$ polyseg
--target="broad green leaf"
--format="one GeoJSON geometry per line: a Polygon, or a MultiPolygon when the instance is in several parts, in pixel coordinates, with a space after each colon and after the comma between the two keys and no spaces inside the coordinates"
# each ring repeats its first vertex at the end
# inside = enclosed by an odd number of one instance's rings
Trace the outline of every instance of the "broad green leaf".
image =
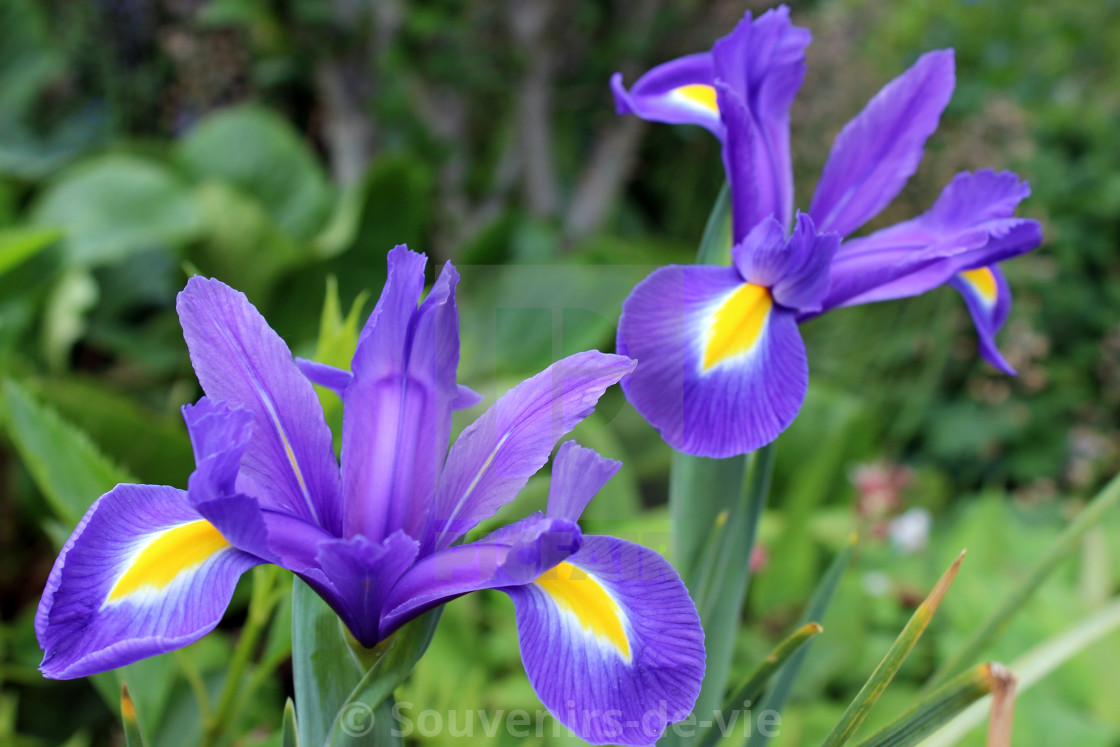
{"type": "Polygon", "coordinates": [[[133,481],[130,476],[103,456],[85,434],[63,419],[52,409],[41,404],[14,380],[4,380],[4,424],[21,458],[55,514],[70,527],[75,525],[95,499],[119,483],[133,481]]]}
{"type": "Polygon", "coordinates": [[[64,248],[69,261],[84,266],[94,266],[119,261],[140,250],[163,247],[174,249],[198,236],[201,226],[200,215],[189,188],[167,167],[152,160],[126,155],[106,155],[87,160],[68,169],[50,184],[33,208],[34,221],[39,225],[59,227],[65,231],[64,248]]]}
{"type": "Polygon", "coordinates": [[[73,267],[64,272],[53,285],[46,299],[41,330],[41,343],[44,357],[52,371],[60,371],[66,368],[72,347],[86,332],[88,314],[96,305],[100,295],[99,288],[91,272],[87,268],[73,267]]]}
{"type": "Polygon", "coordinates": [[[0,231],[0,276],[53,243],[61,236],[60,230],[48,228],[19,228],[0,231]]]}
{"type": "Polygon", "coordinates": [[[252,106],[242,106],[223,110],[209,117],[196,126],[178,146],[178,160],[196,180],[224,182],[234,186],[260,203],[276,225],[293,239],[304,241],[312,239],[325,224],[334,198],[333,191],[320,164],[304,140],[286,120],[269,110],[252,106]]]}
{"type": "Polygon", "coordinates": [[[848,707],[821,747],[839,747],[847,743],[855,734],[872,708],[890,683],[924,632],[957,574],[964,552],[957,559],[941,578],[929,595],[918,607],[883,659],[848,707]]]}
{"type": "Polygon", "coordinates": [[[275,218],[259,200],[240,185],[210,179],[198,185],[194,191],[204,226],[205,239],[192,256],[204,273],[222,278],[236,287],[258,303],[270,292],[278,275],[287,269],[308,261],[307,253],[302,245],[278,226],[275,218]]]}
{"type": "MultiPolygon", "coordinates": [[[[818,584],[801,619],[800,624],[818,623],[822,622],[838,585],[851,562],[858,544],[858,536],[853,534],[847,545],[835,558],[818,584]]],[[[793,654],[779,670],[776,681],[756,710],[760,713],[773,712],[779,714],[784,707],[810,648],[811,641],[793,654]]],[[[761,730],[755,730],[751,735],[747,743],[748,747],[764,747],[768,742],[770,737],[761,730]]]]}
{"type": "Polygon", "coordinates": [[[95,379],[67,376],[40,379],[27,384],[36,397],[83,431],[95,442],[100,444],[109,458],[123,466],[140,481],[145,483],[183,486],[194,467],[194,458],[185,426],[177,408],[171,413],[157,413],[140,404],[132,397],[106,387],[95,379]]]}
{"type": "Polygon", "coordinates": [[[924,699],[915,704],[911,709],[861,743],[858,747],[910,747],[936,731],[972,704],[992,691],[1001,670],[1000,665],[983,664],[958,676],[924,699]]]}
{"type": "Polygon", "coordinates": [[[347,644],[340,620],[330,607],[305,583],[298,578],[293,581],[292,598],[292,638],[293,682],[295,695],[299,742],[304,747],[317,747],[325,743],[337,714],[362,679],[363,671],[347,644]]]}
{"type": "Polygon", "coordinates": [[[1072,553],[1085,533],[1099,522],[1120,500],[1120,474],[1111,480],[1079,515],[1069,524],[1058,538],[1043,552],[1029,569],[1020,582],[1011,588],[989,616],[933,675],[927,687],[935,687],[981,656],[984,650],[1031,597],[1055,568],[1072,553]]]}

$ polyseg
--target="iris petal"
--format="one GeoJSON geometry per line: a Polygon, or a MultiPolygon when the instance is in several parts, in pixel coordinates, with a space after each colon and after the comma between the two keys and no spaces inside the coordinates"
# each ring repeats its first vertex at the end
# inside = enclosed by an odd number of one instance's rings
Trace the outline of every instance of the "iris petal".
{"type": "Polygon", "coordinates": [[[723,128],[712,90],[714,79],[711,54],[702,53],[687,56],[656,66],[640,77],[628,91],[623,84],[621,74],[616,73],[610,80],[618,114],[633,114],[647,120],[675,124],[698,124],[713,132],[718,137],[722,136],[723,128]]]}
{"type": "Polygon", "coordinates": [[[981,354],[991,365],[1010,375],[1014,375],[1016,371],[998,349],[994,337],[1002,327],[1010,313],[1011,297],[1010,288],[1001,270],[995,265],[962,271],[950,283],[964,298],[979,336],[981,354]]]}
{"type": "Polygon", "coordinates": [[[241,293],[217,281],[193,276],[178,297],[177,307],[194,368],[204,391],[211,399],[249,410],[253,417],[253,434],[242,459],[242,471],[262,487],[261,500],[274,507],[303,517],[334,532],[341,531],[341,502],[340,479],[331,436],[313,387],[299,371],[286,344],[241,293]]]}
{"type": "Polygon", "coordinates": [[[57,558],[36,616],[36,633],[45,653],[41,668],[44,674],[55,679],[70,679],[122,666],[140,659],[179,648],[197,640],[215,627],[225,612],[240,574],[262,561],[233,547],[190,504],[185,492],[169,487],[144,485],[119,485],[92,505],[57,558]]]}
{"type": "Polygon", "coordinates": [[[622,356],[589,351],[567,357],[510,390],[461,434],[449,452],[421,554],[444,548],[517,495],[532,475],[544,465],[557,441],[591,413],[604,391],[632,369],[634,362],[622,356]]]}
{"type": "Polygon", "coordinates": [[[660,433],[671,446],[686,453],[711,457],[724,457],[751,451],[773,440],[797,415],[807,388],[808,372],[804,347],[792,311],[771,304],[765,290],[746,285],[733,268],[690,266],[670,266],[658,269],[638,285],[624,303],[618,331],[618,348],[639,361],[636,370],[621,382],[630,402],[660,433]]]}
{"type": "Polygon", "coordinates": [[[955,85],[953,50],[941,50],[924,54],[910,69],[889,83],[875,95],[863,110],[841,130],[834,143],[813,198],[809,212],[820,231],[848,235],[876,215],[891,202],[915,171],[922,157],[925,141],[937,128],[941,114],[950,99],[955,85]]]}
{"type": "Polygon", "coordinates": [[[587,742],[644,745],[654,743],[669,723],[686,718],[696,701],[704,671],[703,629],[686,589],[671,566],[652,550],[611,537],[588,536],[579,552],[530,584],[504,589],[514,600],[522,658],[530,681],[544,705],[566,726],[587,742]]]}

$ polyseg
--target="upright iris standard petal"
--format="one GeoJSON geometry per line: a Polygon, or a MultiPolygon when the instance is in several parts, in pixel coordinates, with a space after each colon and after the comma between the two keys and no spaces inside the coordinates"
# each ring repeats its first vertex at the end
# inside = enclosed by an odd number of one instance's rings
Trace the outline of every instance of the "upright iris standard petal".
{"type": "Polygon", "coordinates": [[[981,354],[991,365],[1011,376],[1017,372],[1000,352],[995,341],[995,335],[1001,329],[1009,314],[1011,302],[1010,288],[1001,270],[995,265],[961,271],[949,283],[959,291],[964,298],[979,336],[981,354]]]}
{"type": "Polygon", "coordinates": [[[716,42],[712,51],[715,78],[723,83],[742,105],[732,122],[732,113],[725,110],[723,95],[718,99],[725,123],[725,132],[735,131],[737,138],[749,131],[749,137],[744,137],[751,151],[753,191],[756,197],[756,219],[742,226],[746,232],[760,219],[772,214],[785,226],[789,225],[793,209],[793,180],[789,141],[789,111],[806,73],[805,51],[811,40],[811,33],[790,23],[788,7],[782,6],[766,12],[753,21],[749,11],[732,33],[716,42]]]}
{"type": "MultiPolygon", "coordinates": [[[[421,385],[409,387],[408,362],[410,327],[423,291],[426,257],[396,246],[389,254],[387,279],[380,298],[361,333],[352,364],[353,378],[344,393],[342,452],[344,492],[346,499],[345,536],[362,535],[377,542],[389,534],[389,511],[397,469],[397,450],[405,436],[400,428],[414,425],[403,412],[410,407],[422,408],[426,394],[421,385]]],[[[399,467],[409,478],[407,464],[399,467]]]]}
{"type": "Polygon", "coordinates": [[[633,114],[647,120],[675,124],[696,124],[707,128],[719,137],[723,129],[713,87],[714,80],[712,56],[706,52],[680,58],[653,68],[644,75],[627,91],[624,87],[621,74],[617,73],[610,79],[618,114],[633,114]]]}
{"type": "Polygon", "coordinates": [[[459,354],[458,322],[454,294],[459,274],[448,264],[425,301],[419,303],[424,284],[424,258],[400,246],[389,254],[389,274],[385,289],[361,337],[352,365],[354,377],[344,392],[343,445],[344,482],[347,499],[346,533],[378,540],[399,529],[420,538],[448,447],[452,411],[460,393],[455,380],[459,354]]]}
{"type": "Polygon", "coordinates": [[[809,211],[819,230],[847,235],[875,216],[892,201],[915,171],[922,157],[925,141],[936,130],[940,117],[952,94],[955,84],[953,50],[942,50],[925,54],[906,72],[891,82],[875,95],[862,112],[846,125],[836,139],[813,198],[809,211]]]}
{"type": "Polygon", "coordinates": [[[792,310],[776,305],[768,288],[747,282],[732,268],[671,265],[657,270],[639,284],[623,304],[618,333],[618,349],[639,360],[635,372],[621,382],[629,400],[673,448],[689,453],[721,458],[750,451],[771,441],[796,417],[807,391],[808,371],[804,347],[792,310]]]}
{"type": "Polygon", "coordinates": [[[287,346],[242,294],[215,280],[192,277],[178,298],[177,307],[193,366],[208,397],[248,410],[253,416],[254,434],[242,460],[242,471],[260,485],[267,505],[302,517],[333,532],[341,532],[342,516],[340,478],[333,450],[333,442],[314,389],[298,369],[287,346]]]}
{"type": "Polygon", "coordinates": [[[592,744],[652,744],[662,734],[667,724],[687,717],[696,702],[704,672],[703,630],[683,583],[669,564],[654,551],[612,537],[588,536],[577,553],[528,584],[503,589],[514,600],[522,658],[530,681],[541,700],[564,725],[592,744]]]}
{"type": "Polygon", "coordinates": [[[604,391],[633,369],[634,362],[622,356],[590,351],[567,357],[510,390],[485,413],[464,430],[449,452],[421,553],[444,548],[516,496],[531,476],[544,465],[557,441],[591,413],[604,391]]]}
{"type": "Polygon", "coordinates": [[[262,561],[235,548],[191,506],[186,493],[171,487],[121,484],[95,502],[78,525],[55,562],[36,615],[36,634],[45,654],[40,668],[46,676],[58,679],[75,678],[110,669],[187,645],[211,631],[222,617],[241,574],[262,561]]]}

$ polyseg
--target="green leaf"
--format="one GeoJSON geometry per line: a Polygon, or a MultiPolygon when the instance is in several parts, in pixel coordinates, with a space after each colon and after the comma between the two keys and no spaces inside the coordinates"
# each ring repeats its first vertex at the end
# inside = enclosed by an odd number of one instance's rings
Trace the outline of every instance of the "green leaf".
{"type": "Polygon", "coordinates": [[[0,231],[0,276],[53,243],[62,235],[58,229],[44,228],[19,228],[0,231]]]}
{"type": "Polygon", "coordinates": [[[55,514],[70,527],[74,527],[94,500],[120,482],[134,482],[130,476],[103,456],[85,434],[63,419],[52,409],[41,404],[14,380],[6,379],[3,386],[5,426],[21,458],[55,514]]]}
{"type": "Polygon", "coordinates": [[[45,303],[41,332],[41,342],[44,357],[52,371],[61,371],[66,367],[73,345],[85,334],[87,325],[86,316],[96,305],[100,295],[99,288],[91,272],[87,268],[73,267],[63,272],[51,289],[45,303]]]}
{"type": "Polygon", "coordinates": [[[294,239],[309,242],[325,224],[334,198],[333,191],[319,162],[304,140],[287,121],[268,109],[251,106],[242,106],[223,110],[207,118],[191,131],[178,147],[178,159],[192,176],[199,181],[225,182],[236,187],[259,202],[280,229],[294,239]]]}
{"type": "Polygon", "coordinates": [[[853,700],[823,743],[822,747],[839,747],[847,743],[854,735],[889,684],[924,632],[957,574],[964,554],[963,551],[937,583],[929,595],[918,607],[883,659],[853,700]]]}
{"type": "MultiPolygon", "coordinates": [[[[1115,600],[1078,625],[1044,642],[1014,662],[1009,668],[1018,677],[1018,691],[1023,692],[1106,636],[1120,629],[1120,598],[1115,600]]],[[[983,723],[988,714],[989,698],[973,705],[924,743],[922,747],[948,747],[956,744],[971,731],[983,723]]]]}
{"type": "MultiPolygon", "coordinates": [[[[702,690],[693,710],[705,721],[722,703],[734,650],[734,643],[741,623],[742,609],[750,577],[749,564],[760,518],[768,497],[776,444],[772,442],[750,455],[746,477],[738,490],[729,494],[740,496],[709,530],[709,538],[700,563],[693,568],[688,584],[704,627],[707,664],[702,690]]],[[[689,493],[695,498],[711,488],[696,482],[689,493]]]]}
{"type": "Polygon", "coordinates": [[[731,248],[732,244],[730,198],[729,184],[725,182],[718,195],[705,227],[701,240],[696,260],[696,264],[724,264],[729,262],[731,248]]]}
{"type": "Polygon", "coordinates": [[[108,388],[96,379],[66,376],[41,379],[27,383],[35,396],[83,431],[96,443],[100,444],[109,458],[123,466],[141,482],[185,486],[187,478],[196,465],[185,426],[177,408],[171,413],[156,412],[140,404],[132,397],[108,388]]]}
{"type": "MultiPolygon", "coordinates": [[[[847,545],[836,557],[820,581],[800,621],[802,625],[814,622],[821,623],[842,577],[848,568],[858,545],[858,536],[853,534],[847,545]]],[[[759,705],[757,713],[779,713],[783,709],[811,646],[811,641],[793,654],[779,670],[776,682],[759,705]]],[[[761,730],[755,730],[748,739],[748,747],[764,747],[770,737],[761,730]]]]}
{"type": "Polygon", "coordinates": [[[282,720],[282,726],[281,747],[299,747],[298,730],[294,705],[291,698],[287,698],[285,704],[282,720]]]}
{"type": "Polygon", "coordinates": [[[1012,617],[1024,606],[1053,570],[1074,551],[1085,533],[1099,522],[1103,516],[1120,501],[1120,474],[1110,481],[1033,564],[1019,583],[1011,588],[985,621],[971,633],[967,639],[954,654],[939,667],[926,687],[935,687],[980,657],[986,648],[1005,627],[1012,617]]]}
{"type": "MultiPolygon", "coordinates": [[[[327,282],[326,294],[320,321],[319,335],[313,359],[317,362],[348,370],[356,348],[361,326],[361,311],[369,297],[368,292],[362,292],[355,298],[347,315],[343,318],[338,292],[338,285],[335,276],[329,276],[327,282]]],[[[329,422],[331,414],[336,414],[341,406],[338,395],[322,387],[315,386],[329,422]]]]}
{"type": "Polygon", "coordinates": [[[391,716],[392,693],[407,677],[428,647],[439,621],[441,608],[436,608],[406,625],[372,650],[375,659],[362,679],[339,710],[331,731],[328,743],[331,747],[359,746],[370,744],[369,733],[361,734],[365,726],[373,727],[377,735],[372,741],[377,744],[390,743],[385,740],[392,737],[393,723],[391,716]],[[367,715],[375,716],[372,723],[364,724],[361,720],[367,715]]]}
{"type": "Polygon", "coordinates": [[[293,581],[292,598],[292,643],[293,674],[299,741],[304,747],[316,747],[325,743],[336,716],[353,691],[362,680],[363,671],[346,642],[342,624],[331,608],[305,583],[298,578],[293,581]]]}
{"type": "Polygon", "coordinates": [[[85,161],[67,170],[47,188],[33,209],[34,223],[45,226],[57,226],[65,231],[64,247],[69,261],[84,266],[94,266],[119,261],[138,251],[159,247],[175,248],[196,237],[201,229],[200,215],[190,191],[166,166],[150,160],[128,155],[106,155],[85,161]]]}
{"type": "MultiPolygon", "coordinates": [[[[823,630],[820,624],[813,622],[801,627],[781,642],[755,669],[725,703],[722,713],[732,713],[742,708],[748,708],[757,698],[771,677],[786,661],[823,630]]],[[[704,734],[697,747],[711,747],[717,743],[722,735],[717,728],[711,727],[704,734]]]]}
{"type": "Polygon", "coordinates": [[[127,686],[122,684],[120,700],[120,709],[126,747],[144,747],[144,741],[140,730],[134,705],[129,693],[127,686]]]}
{"type": "Polygon", "coordinates": [[[936,731],[975,702],[991,692],[1001,667],[997,665],[983,664],[958,676],[915,705],[908,711],[861,743],[858,747],[910,747],[936,731]]]}
{"type": "Polygon", "coordinates": [[[205,272],[223,278],[259,302],[272,287],[279,273],[309,260],[305,248],[295,239],[280,229],[273,216],[260,201],[239,185],[218,181],[204,181],[194,191],[205,228],[205,240],[192,255],[205,272]]]}

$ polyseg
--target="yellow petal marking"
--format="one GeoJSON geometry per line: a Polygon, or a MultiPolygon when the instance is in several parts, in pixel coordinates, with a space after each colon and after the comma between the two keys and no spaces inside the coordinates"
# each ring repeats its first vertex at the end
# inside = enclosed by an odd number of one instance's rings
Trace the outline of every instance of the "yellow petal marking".
{"type": "Polygon", "coordinates": [[[142,549],[128,569],[118,580],[108,595],[108,601],[114,601],[146,587],[161,589],[166,587],[181,573],[201,564],[216,553],[230,546],[217,529],[206,520],[197,520],[162,532],[142,549]]]}
{"type": "Polygon", "coordinates": [[[691,84],[674,88],[673,92],[690,103],[697,105],[717,115],[719,111],[716,91],[713,86],[702,84],[691,84]]]}
{"type": "Polygon", "coordinates": [[[631,650],[623,625],[622,611],[616,602],[596,579],[581,569],[567,562],[563,562],[538,577],[535,583],[553,598],[561,609],[571,613],[578,619],[584,629],[613,644],[628,663],[631,659],[631,650]]]}
{"type": "Polygon", "coordinates": [[[729,296],[712,315],[703,354],[703,370],[707,371],[726,360],[750,350],[758,341],[773,304],[769,289],[746,282],[729,296]]]}
{"type": "Polygon", "coordinates": [[[959,273],[974,289],[987,304],[991,304],[995,302],[998,294],[998,286],[994,275],[988,266],[976,269],[963,271],[959,273]]]}

